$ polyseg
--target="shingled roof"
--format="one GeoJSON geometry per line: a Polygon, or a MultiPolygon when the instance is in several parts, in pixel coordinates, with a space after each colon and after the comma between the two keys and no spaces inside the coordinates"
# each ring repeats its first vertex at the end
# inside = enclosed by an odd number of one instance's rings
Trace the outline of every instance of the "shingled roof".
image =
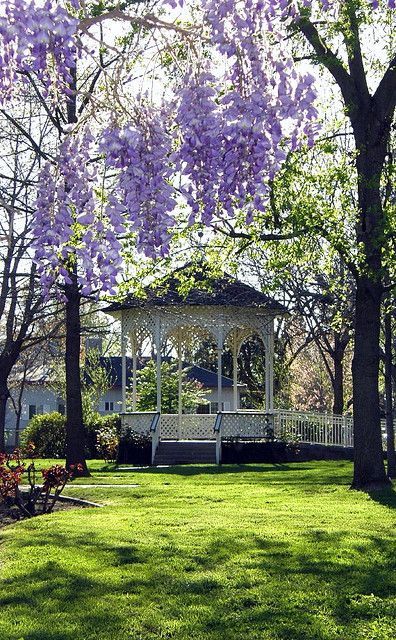
{"type": "Polygon", "coordinates": [[[264,308],[282,314],[287,313],[285,307],[265,294],[251,286],[225,273],[220,277],[214,277],[200,267],[193,272],[190,264],[176,271],[164,281],[150,285],[144,289],[144,297],[138,297],[132,294],[128,296],[121,302],[114,302],[104,310],[108,312],[124,310],[122,309],[186,305],[193,306],[227,306],[264,308]],[[182,285],[185,277],[193,276],[194,282],[192,287],[187,289],[186,294],[182,290],[182,285]]]}

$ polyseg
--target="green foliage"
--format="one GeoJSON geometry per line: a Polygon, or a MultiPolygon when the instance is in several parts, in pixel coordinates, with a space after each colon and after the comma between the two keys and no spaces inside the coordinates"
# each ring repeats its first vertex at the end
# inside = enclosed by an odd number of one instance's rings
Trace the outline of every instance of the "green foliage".
{"type": "MultiPolygon", "coordinates": [[[[161,366],[161,411],[164,413],[178,413],[178,397],[179,379],[177,367],[176,363],[163,362],[161,366]]],[[[151,411],[156,410],[157,397],[156,376],[156,362],[150,361],[138,374],[137,388],[138,390],[137,409],[140,411],[151,411]]],[[[184,412],[193,412],[198,405],[206,403],[203,386],[197,381],[187,378],[187,369],[182,370],[182,404],[184,412]]],[[[128,394],[128,399],[130,403],[130,394],[128,394]]]]}
{"type": "MultiPolygon", "coordinates": [[[[101,365],[99,353],[96,349],[90,349],[86,355],[84,364],[82,368],[81,391],[82,396],[83,418],[85,424],[88,425],[94,422],[99,415],[97,409],[100,399],[112,387],[112,381],[109,372],[101,365]]],[[[64,361],[62,360],[53,362],[50,385],[53,391],[62,398],[66,398],[66,375],[64,361]]]]}
{"type": "MultiPolygon", "coordinates": [[[[21,446],[26,447],[29,442],[33,443],[35,447],[36,455],[40,457],[48,457],[59,458],[65,456],[66,427],[66,417],[56,412],[35,416],[30,421],[26,428],[21,435],[21,446]]],[[[119,419],[117,415],[113,415],[103,416],[96,412],[91,412],[89,419],[85,424],[86,454],[89,457],[97,457],[98,453],[98,435],[101,434],[104,446],[105,433],[110,440],[110,434],[119,434],[119,419]]]]}
{"type": "Polygon", "coordinates": [[[86,356],[83,372],[82,391],[83,417],[86,424],[95,420],[98,415],[97,410],[100,398],[105,395],[112,385],[112,380],[107,370],[101,366],[99,354],[97,350],[89,350],[86,356]]]}
{"type": "Polygon", "coordinates": [[[26,428],[21,435],[21,443],[22,447],[26,447],[29,442],[34,443],[36,455],[40,457],[50,457],[57,458],[65,456],[65,435],[66,417],[57,412],[53,412],[47,414],[35,415],[29,422],[26,428]]]}
{"type": "Polygon", "coordinates": [[[120,435],[121,425],[120,418],[116,415],[111,416],[99,416],[99,419],[96,423],[95,430],[94,430],[96,438],[96,450],[100,458],[102,458],[107,462],[115,461],[117,459],[120,435]]]}

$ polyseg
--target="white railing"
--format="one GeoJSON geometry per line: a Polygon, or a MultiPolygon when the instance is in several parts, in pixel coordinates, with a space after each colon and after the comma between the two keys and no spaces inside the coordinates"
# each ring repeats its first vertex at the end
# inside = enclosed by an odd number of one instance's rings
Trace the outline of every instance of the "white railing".
{"type": "Polygon", "coordinates": [[[131,412],[127,413],[120,413],[122,431],[129,429],[140,434],[145,435],[150,435],[150,431],[153,420],[156,415],[156,412],[131,412]]]}
{"type": "Polygon", "coordinates": [[[333,446],[353,447],[353,418],[348,416],[343,416],[334,414],[307,412],[287,410],[274,410],[273,414],[274,426],[274,433],[276,437],[284,439],[295,439],[303,443],[318,444],[333,446]]]}
{"type": "Polygon", "coordinates": [[[221,437],[235,437],[257,439],[267,438],[273,436],[274,418],[273,414],[261,412],[245,411],[241,412],[221,412],[221,437]]]}
{"type": "Polygon", "coordinates": [[[177,414],[157,414],[154,412],[133,412],[121,414],[122,426],[130,429],[136,432],[149,435],[152,428],[152,422],[155,416],[159,415],[158,427],[156,424],[155,434],[160,434],[160,439],[178,440],[215,439],[214,430],[214,425],[216,418],[216,414],[183,414],[180,416],[177,414]]]}
{"type": "MultiPolygon", "coordinates": [[[[320,413],[301,411],[277,409],[270,412],[253,411],[221,412],[221,428],[219,432],[222,438],[267,439],[272,436],[288,440],[294,439],[302,443],[319,444],[331,446],[353,447],[353,418],[349,416],[344,416],[327,413],[320,413]]],[[[161,414],[155,433],[156,438],[166,439],[185,440],[205,439],[214,440],[218,437],[215,430],[216,415],[210,414],[161,414]]],[[[149,435],[155,412],[133,412],[121,414],[122,425],[139,433],[149,435]]],[[[386,420],[381,420],[381,426],[384,448],[386,447],[386,420]]]]}
{"type": "Polygon", "coordinates": [[[190,440],[201,439],[215,439],[214,430],[216,415],[212,414],[184,414],[180,415],[174,414],[161,414],[160,422],[161,426],[161,439],[168,439],[190,440]]]}
{"type": "Polygon", "coordinates": [[[161,435],[160,426],[160,413],[158,412],[153,416],[150,428],[151,440],[152,448],[151,459],[151,463],[154,464],[155,457],[159,444],[161,435]]]}

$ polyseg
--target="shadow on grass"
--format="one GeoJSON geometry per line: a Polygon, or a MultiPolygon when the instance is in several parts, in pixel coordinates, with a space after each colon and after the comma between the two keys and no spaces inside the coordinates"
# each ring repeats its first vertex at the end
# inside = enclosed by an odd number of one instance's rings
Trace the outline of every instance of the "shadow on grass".
{"type": "Polygon", "coordinates": [[[256,483],[267,482],[273,480],[278,483],[287,483],[294,486],[310,484],[310,485],[349,486],[352,479],[352,465],[348,462],[340,461],[326,462],[299,463],[233,464],[219,465],[177,465],[166,467],[121,467],[110,469],[103,466],[103,470],[95,470],[100,473],[105,472],[111,482],[112,473],[119,474],[132,473],[136,476],[143,475],[182,478],[198,476],[213,478],[233,475],[236,483],[241,482],[256,483]]]}
{"type": "Polygon", "coordinates": [[[372,500],[380,504],[388,507],[392,509],[396,509],[396,491],[394,487],[390,487],[379,491],[373,491],[369,492],[369,495],[372,500]]]}
{"type": "MultiPolygon", "coordinates": [[[[380,616],[387,622],[391,617],[386,599],[394,593],[394,576],[395,559],[391,541],[373,537],[360,541],[361,548],[351,551],[349,533],[314,530],[296,540],[285,541],[254,534],[234,534],[223,530],[209,532],[205,540],[186,548],[176,532],[165,545],[112,544],[94,535],[70,538],[58,532],[46,532],[46,541],[53,548],[70,549],[70,563],[48,560],[16,577],[5,579],[0,592],[0,605],[3,611],[13,607],[27,618],[33,617],[34,630],[20,630],[21,635],[3,636],[14,639],[22,637],[26,640],[60,640],[125,637],[125,625],[134,625],[136,634],[128,636],[146,640],[169,638],[184,640],[193,637],[217,640],[221,638],[236,640],[271,636],[284,640],[329,640],[335,637],[331,625],[335,621],[339,628],[337,637],[349,640],[355,637],[356,625],[376,620],[380,616]],[[181,626],[169,636],[166,630],[176,622],[181,626]],[[62,629],[58,629],[60,611],[64,611],[62,629]],[[79,559],[88,561],[87,566],[79,565],[79,559]]],[[[377,640],[391,636],[375,635],[377,640]]],[[[16,541],[16,549],[25,543],[16,541]]]]}

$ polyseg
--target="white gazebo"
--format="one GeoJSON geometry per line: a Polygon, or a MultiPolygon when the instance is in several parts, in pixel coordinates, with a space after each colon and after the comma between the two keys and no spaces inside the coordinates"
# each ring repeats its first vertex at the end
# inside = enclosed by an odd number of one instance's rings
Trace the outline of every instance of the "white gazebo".
{"type": "Polygon", "coordinates": [[[198,414],[184,414],[182,404],[182,362],[191,361],[189,355],[199,341],[212,342],[217,350],[217,396],[219,413],[222,409],[222,361],[224,348],[230,348],[233,359],[233,414],[241,412],[238,403],[238,355],[242,344],[249,336],[256,335],[262,340],[265,356],[265,415],[273,411],[274,319],[286,313],[283,306],[256,289],[226,274],[217,278],[207,275],[202,265],[192,272],[191,265],[176,271],[163,283],[145,288],[143,297],[129,296],[122,302],[115,302],[105,310],[121,322],[122,384],[122,419],[124,424],[139,431],[157,430],[157,438],[177,440],[213,438],[216,415],[198,414]],[[157,382],[157,401],[156,412],[144,413],[136,411],[137,395],[137,355],[142,344],[147,340],[151,341],[156,360],[157,382]],[[177,356],[179,375],[179,398],[177,414],[161,414],[161,364],[165,345],[177,356]],[[127,381],[126,358],[128,352],[132,358],[132,375],[131,402],[127,412],[127,381]],[[182,294],[190,275],[194,280],[194,286],[182,294]]]}

